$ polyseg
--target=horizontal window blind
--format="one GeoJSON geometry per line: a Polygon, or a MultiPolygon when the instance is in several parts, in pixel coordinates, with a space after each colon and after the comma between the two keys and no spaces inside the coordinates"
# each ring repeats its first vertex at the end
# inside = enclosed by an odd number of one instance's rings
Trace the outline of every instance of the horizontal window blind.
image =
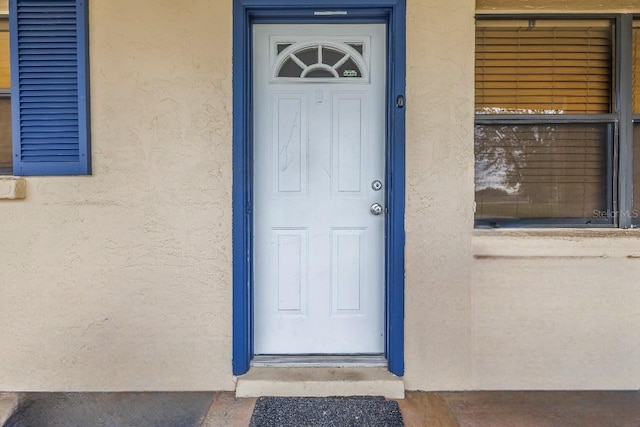
{"type": "Polygon", "coordinates": [[[8,20],[0,18],[0,89],[10,89],[10,56],[9,41],[8,20]]]}
{"type": "Polygon", "coordinates": [[[610,112],[612,85],[612,29],[609,21],[556,21],[552,20],[506,21],[478,20],[476,27],[476,113],[523,114],[593,114],[610,112]]]}
{"type": "MultiPolygon", "coordinates": [[[[9,37],[9,26],[7,18],[0,18],[0,174],[7,174],[12,172],[12,163],[11,116],[10,81],[10,60],[9,37]]],[[[2,11],[3,4],[0,1],[0,11],[2,11]]],[[[6,1],[4,6],[6,9],[6,1]]]]}
{"type": "Polygon", "coordinates": [[[11,171],[12,163],[12,151],[11,128],[11,102],[10,97],[4,97],[0,97],[0,174],[8,173],[11,171]]]}
{"type": "MultiPolygon", "coordinates": [[[[633,173],[633,209],[631,213],[632,221],[637,224],[640,223],[640,123],[635,122],[633,129],[633,165],[632,169],[633,173]]],[[[632,37],[632,49],[633,55],[632,59],[633,69],[632,76],[633,114],[640,115],[640,20],[633,22],[632,37]]]]}
{"type": "Polygon", "coordinates": [[[640,21],[634,21],[632,33],[632,42],[633,56],[632,60],[633,64],[632,88],[633,94],[633,114],[640,114],[640,21]]]}
{"type": "Polygon", "coordinates": [[[575,124],[548,125],[477,125],[475,129],[475,157],[476,219],[491,218],[589,218],[594,216],[594,211],[605,211],[607,204],[606,190],[607,162],[607,125],[575,124]]]}
{"type": "Polygon", "coordinates": [[[640,123],[635,123],[633,129],[633,148],[634,152],[633,159],[633,205],[632,220],[638,224],[640,221],[640,123]]]}

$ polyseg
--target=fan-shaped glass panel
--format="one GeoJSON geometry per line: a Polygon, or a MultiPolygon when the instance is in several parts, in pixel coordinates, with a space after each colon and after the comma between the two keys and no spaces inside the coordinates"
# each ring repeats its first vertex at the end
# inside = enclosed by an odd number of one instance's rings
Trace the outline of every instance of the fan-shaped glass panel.
{"type": "Polygon", "coordinates": [[[364,63],[361,52],[362,44],[358,50],[349,45],[338,43],[304,43],[299,46],[290,45],[283,49],[278,45],[279,58],[276,62],[280,64],[276,72],[276,77],[283,78],[333,78],[346,79],[363,77],[363,70],[360,64],[364,63]]]}

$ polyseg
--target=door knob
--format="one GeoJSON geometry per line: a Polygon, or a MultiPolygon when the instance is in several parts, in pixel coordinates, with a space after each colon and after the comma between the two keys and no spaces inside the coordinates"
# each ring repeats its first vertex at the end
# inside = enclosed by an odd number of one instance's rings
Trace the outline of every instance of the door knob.
{"type": "Polygon", "coordinates": [[[374,215],[379,215],[381,214],[383,210],[382,206],[378,203],[375,203],[371,205],[370,212],[374,215]]]}

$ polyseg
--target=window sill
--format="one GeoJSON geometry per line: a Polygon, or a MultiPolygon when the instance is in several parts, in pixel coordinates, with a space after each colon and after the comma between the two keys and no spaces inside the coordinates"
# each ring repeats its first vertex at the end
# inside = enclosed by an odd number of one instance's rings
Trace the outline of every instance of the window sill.
{"type": "Polygon", "coordinates": [[[523,230],[507,229],[492,230],[475,230],[473,236],[473,255],[477,259],[557,258],[617,258],[640,259],[640,229],[529,229],[523,230]]]}
{"type": "Polygon", "coordinates": [[[26,198],[26,180],[23,178],[8,176],[0,176],[0,200],[17,200],[26,198]]]}

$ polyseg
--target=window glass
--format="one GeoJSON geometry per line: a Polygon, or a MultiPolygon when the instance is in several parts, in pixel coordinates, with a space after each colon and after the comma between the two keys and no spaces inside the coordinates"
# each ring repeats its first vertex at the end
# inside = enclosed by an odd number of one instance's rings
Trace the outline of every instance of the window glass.
{"type": "MultiPolygon", "coordinates": [[[[631,214],[631,220],[636,224],[640,223],[640,120],[635,120],[633,127],[633,211],[631,214]]],[[[640,21],[633,21],[632,39],[633,53],[632,89],[633,97],[633,114],[637,116],[640,115],[640,21]]]]}
{"type": "Polygon", "coordinates": [[[634,21],[633,25],[632,36],[633,56],[632,60],[633,68],[632,78],[633,108],[633,114],[640,114],[640,21],[634,21]]]}
{"type": "Polygon", "coordinates": [[[586,218],[587,224],[590,218],[599,219],[607,215],[607,191],[606,178],[608,125],[594,124],[574,124],[530,125],[520,124],[516,125],[477,125],[475,129],[475,183],[476,219],[487,219],[586,218]]]}
{"type": "Polygon", "coordinates": [[[612,74],[612,31],[610,22],[606,20],[559,20],[532,19],[528,20],[477,20],[476,32],[476,113],[521,114],[574,114],[607,113],[611,112],[612,74]]]}
{"type": "Polygon", "coordinates": [[[633,204],[632,221],[637,224],[640,223],[640,117],[637,116],[640,115],[640,21],[633,21],[632,42],[633,56],[632,60],[633,68],[632,78],[633,112],[637,119],[634,124],[633,133],[633,204]]]}
{"type": "Polygon", "coordinates": [[[314,64],[318,62],[318,46],[312,46],[298,51],[294,53],[299,59],[301,61],[308,66],[314,64]]]}
{"type": "Polygon", "coordinates": [[[632,220],[636,223],[640,223],[640,123],[635,123],[633,130],[633,153],[634,151],[633,160],[633,205],[632,220]]]}
{"type": "Polygon", "coordinates": [[[0,89],[10,89],[10,67],[9,42],[8,19],[0,17],[0,89]]]}
{"type": "MultiPolygon", "coordinates": [[[[363,78],[362,71],[352,56],[353,52],[349,53],[349,49],[342,49],[337,46],[324,45],[323,43],[318,43],[285,53],[287,56],[280,66],[276,73],[277,77],[296,78],[363,78]]],[[[283,55],[284,49],[280,49],[285,43],[281,43],[276,45],[280,56],[283,55]]],[[[363,48],[363,44],[356,44],[359,48],[359,53],[363,48]]],[[[288,43],[287,47],[292,46],[288,43]]]]}
{"type": "Polygon", "coordinates": [[[614,64],[613,21],[606,19],[478,19],[476,23],[476,60],[475,67],[476,111],[475,146],[476,224],[495,226],[516,222],[538,224],[613,224],[615,220],[612,210],[614,170],[613,160],[615,118],[592,116],[613,114],[613,76],[614,64]]]}
{"type": "MultiPolygon", "coordinates": [[[[11,126],[10,78],[9,53],[9,42],[8,21],[6,17],[0,17],[0,173],[10,173],[12,168],[12,151],[11,126]]],[[[4,7],[6,12],[6,1],[0,4],[0,15],[4,7]]]]}
{"type": "Polygon", "coordinates": [[[10,172],[12,167],[12,161],[11,154],[12,150],[11,129],[11,103],[9,97],[0,97],[0,173],[10,172]]]}
{"type": "Polygon", "coordinates": [[[283,65],[280,69],[278,77],[300,77],[303,71],[303,68],[291,59],[288,59],[283,65]]]}

